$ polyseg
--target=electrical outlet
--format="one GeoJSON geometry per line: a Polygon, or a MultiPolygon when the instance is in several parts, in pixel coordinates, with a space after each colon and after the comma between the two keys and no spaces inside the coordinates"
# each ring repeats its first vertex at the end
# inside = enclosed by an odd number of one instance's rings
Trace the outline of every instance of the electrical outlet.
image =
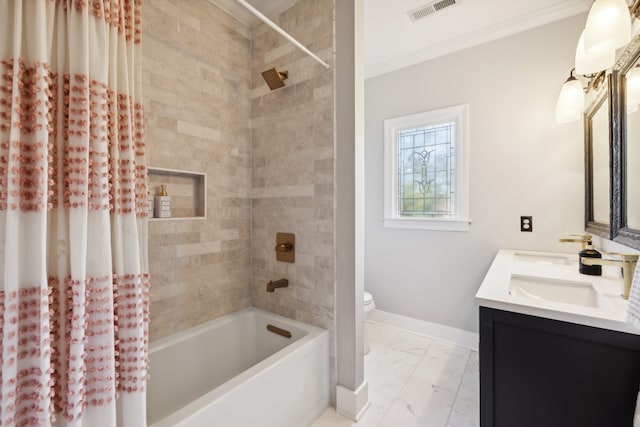
{"type": "Polygon", "coordinates": [[[523,232],[532,232],[532,216],[521,216],[520,219],[520,231],[523,232]]]}

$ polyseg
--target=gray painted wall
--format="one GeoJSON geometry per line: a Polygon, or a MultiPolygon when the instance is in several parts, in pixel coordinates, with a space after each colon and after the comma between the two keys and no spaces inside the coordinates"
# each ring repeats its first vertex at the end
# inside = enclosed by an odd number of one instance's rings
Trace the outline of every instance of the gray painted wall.
{"type": "Polygon", "coordinates": [[[470,331],[477,331],[477,307],[474,296],[498,248],[514,248],[563,252],[578,251],[577,247],[558,243],[558,236],[583,231],[583,154],[581,121],[559,126],[555,121],[555,104],[561,87],[573,65],[576,44],[586,20],[584,14],[384,75],[369,79],[365,83],[365,170],[366,224],[365,289],[373,293],[378,309],[470,331]],[[383,228],[383,123],[384,119],[466,103],[470,104],[470,213],[472,221],[469,232],[449,232],[383,228]],[[533,233],[519,232],[520,215],[533,215],[533,233]]]}

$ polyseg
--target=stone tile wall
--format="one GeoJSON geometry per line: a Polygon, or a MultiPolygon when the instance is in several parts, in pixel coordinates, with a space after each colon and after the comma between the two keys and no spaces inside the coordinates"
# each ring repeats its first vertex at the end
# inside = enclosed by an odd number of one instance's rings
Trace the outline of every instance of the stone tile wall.
{"type": "MultiPolygon", "coordinates": [[[[207,173],[208,219],[151,221],[149,225],[149,251],[152,291],[150,337],[152,341],[251,305],[251,148],[250,129],[251,95],[250,30],[206,0],[153,0],[145,3],[143,9],[143,91],[146,121],[147,158],[150,166],[207,173]]],[[[176,209],[180,208],[179,189],[176,188],[176,209]]],[[[168,191],[170,196],[172,188],[169,182],[168,191]]]]}
{"type": "MultiPolygon", "coordinates": [[[[327,70],[266,25],[262,24],[252,29],[252,140],[253,162],[252,197],[253,220],[252,225],[253,300],[254,306],[334,331],[334,296],[335,274],[334,221],[334,68],[327,70]],[[276,232],[291,232],[296,234],[295,264],[276,261],[274,248],[276,232]],[[261,76],[261,72],[273,67],[289,72],[284,88],[270,91],[261,76]],[[289,279],[289,287],[266,293],[266,282],[282,278],[289,279]]],[[[274,21],[325,61],[333,65],[334,49],[334,11],[333,0],[300,0],[291,8],[275,17],[274,21]]]]}
{"type": "MultiPolygon", "coordinates": [[[[334,71],[325,69],[264,24],[249,29],[205,0],[156,0],[146,3],[143,12],[143,93],[145,105],[148,164],[155,167],[207,172],[208,219],[154,221],[149,224],[149,253],[152,278],[151,341],[252,305],[334,331],[335,248],[334,243],[334,71]],[[290,264],[275,261],[275,232],[296,233],[296,263],[290,264]],[[274,66],[290,73],[285,88],[270,92],[259,73],[274,66]],[[282,278],[289,278],[290,287],[266,294],[266,282],[282,278]]],[[[326,61],[334,64],[334,0],[301,0],[273,20],[326,61]]],[[[335,367],[331,376],[335,386],[335,367]]]]}

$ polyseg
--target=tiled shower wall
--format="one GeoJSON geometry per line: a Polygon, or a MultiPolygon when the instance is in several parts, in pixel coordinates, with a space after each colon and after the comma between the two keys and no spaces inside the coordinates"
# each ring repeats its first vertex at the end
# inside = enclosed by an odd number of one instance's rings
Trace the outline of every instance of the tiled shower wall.
{"type": "Polygon", "coordinates": [[[146,2],[143,9],[143,91],[146,119],[147,160],[150,166],[207,173],[208,219],[174,220],[152,220],[149,224],[149,253],[152,288],[150,339],[154,340],[251,305],[251,203],[250,86],[251,77],[250,56],[250,30],[205,0],[156,0],[146,2]]]}
{"type": "MultiPolygon", "coordinates": [[[[334,228],[334,83],[333,67],[327,70],[268,27],[263,24],[252,29],[252,132],[253,166],[252,205],[253,213],[252,230],[253,304],[257,307],[334,331],[334,294],[335,272],[334,228]],[[276,261],[274,248],[276,232],[291,232],[296,234],[295,264],[276,261]],[[288,71],[289,75],[285,88],[270,92],[259,73],[273,67],[288,71]],[[289,279],[289,287],[266,293],[266,282],[282,278],[289,279]]],[[[333,0],[300,0],[292,7],[275,18],[275,22],[324,60],[333,64],[334,49],[333,0]]]]}
{"type": "MultiPolygon", "coordinates": [[[[143,94],[145,102],[148,165],[208,173],[208,219],[155,221],[149,223],[149,253],[152,278],[151,341],[252,305],[334,331],[335,248],[334,243],[334,75],[300,51],[264,24],[250,29],[204,0],[154,0],[143,7],[143,94]],[[275,232],[296,233],[296,263],[290,264],[275,261],[275,232]],[[290,73],[285,88],[270,92],[259,73],[274,66],[290,73]],[[289,287],[267,295],[266,282],[282,278],[289,278],[289,287]]],[[[334,0],[301,0],[273,20],[333,66],[334,48],[334,0]]]]}

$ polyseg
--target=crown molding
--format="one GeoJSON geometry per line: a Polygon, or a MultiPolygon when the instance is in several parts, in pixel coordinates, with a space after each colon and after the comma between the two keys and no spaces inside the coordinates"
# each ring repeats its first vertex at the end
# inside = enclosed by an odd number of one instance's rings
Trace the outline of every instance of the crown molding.
{"type": "Polygon", "coordinates": [[[468,34],[386,61],[370,65],[365,65],[365,79],[371,78],[455,52],[505,37],[579,14],[589,11],[590,3],[583,0],[575,0],[571,2],[552,6],[496,24],[468,34]]]}

